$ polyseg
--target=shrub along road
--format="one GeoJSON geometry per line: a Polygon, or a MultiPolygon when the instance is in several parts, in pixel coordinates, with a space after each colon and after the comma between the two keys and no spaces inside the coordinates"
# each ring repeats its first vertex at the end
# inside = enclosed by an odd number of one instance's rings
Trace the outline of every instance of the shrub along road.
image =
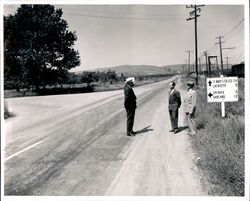
{"type": "MultiPolygon", "coordinates": [[[[196,174],[193,162],[195,158],[185,129],[176,134],[170,133],[170,122],[167,107],[168,82],[178,77],[174,77],[167,80],[153,84],[138,87],[134,89],[138,99],[138,107],[136,113],[134,130],[139,133],[134,137],[126,137],[126,115],[123,106],[123,90],[109,92],[56,96],[32,97],[8,99],[8,104],[11,112],[15,113],[16,117],[11,118],[6,121],[5,174],[5,195],[76,195],[87,196],[112,195],[143,196],[149,195],[153,196],[190,195],[207,195],[201,189],[199,175],[196,174]]],[[[180,110],[180,126],[185,126],[182,112],[180,110]]],[[[182,97],[185,92],[181,91],[182,97]]]]}

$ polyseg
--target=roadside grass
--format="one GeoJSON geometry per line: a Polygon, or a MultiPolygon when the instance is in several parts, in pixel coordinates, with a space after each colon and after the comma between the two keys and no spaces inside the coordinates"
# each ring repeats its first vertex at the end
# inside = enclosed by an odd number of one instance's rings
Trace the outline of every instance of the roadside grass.
{"type": "Polygon", "coordinates": [[[244,112],[244,78],[239,78],[239,101],[237,102],[225,103],[226,111],[226,118],[221,117],[221,103],[207,103],[207,92],[205,79],[200,80],[200,84],[196,89],[198,95],[197,102],[196,124],[197,130],[197,135],[191,139],[193,147],[198,158],[200,158],[199,163],[196,164],[203,177],[202,179],[203,187],[208,191],[209,195],[226,196],[244,196],[244,168],[245,166],[244,161],[245,157],[244,148],[245,135],[244,112]]]}

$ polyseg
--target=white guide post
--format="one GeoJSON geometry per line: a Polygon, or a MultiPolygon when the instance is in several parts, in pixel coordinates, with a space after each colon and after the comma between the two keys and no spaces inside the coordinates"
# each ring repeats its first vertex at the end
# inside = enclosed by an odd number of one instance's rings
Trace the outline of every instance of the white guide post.
{"type": "Polygon", "coordinates": [[[225,101],[221,102],[221,113],[222,117],[225,117],[225,102],[223,102],[225,101]]]}
{"type": "MultiPolygon", "coordinates": [[[[225,117],[225,103],[223,100],[221,103],[221,111],[222,117],[225,117]]],[[[224,77],[222,73],[220,76],[222,79],[224,77]]]]}

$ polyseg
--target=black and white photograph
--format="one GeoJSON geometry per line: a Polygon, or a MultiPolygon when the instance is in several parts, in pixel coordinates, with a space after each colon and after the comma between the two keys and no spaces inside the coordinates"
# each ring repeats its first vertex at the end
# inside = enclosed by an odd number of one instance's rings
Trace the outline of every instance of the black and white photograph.
{"type": "Polygon", "coordinates": [[[52,1],[42,2],[2,1],[1,58],[1,200],[7,200],[72,200],[145,200],[204,200],[209,199],[224,200],[231,199],[249,201],[249,25],[249,2],[244,0],[234,1],[221,1],[211,3],[207,1],[165,2],[160,1],[132,2],[123,1],[119,3],[106,1],[96,3],[73,1],[67,3],[52,1]]]}

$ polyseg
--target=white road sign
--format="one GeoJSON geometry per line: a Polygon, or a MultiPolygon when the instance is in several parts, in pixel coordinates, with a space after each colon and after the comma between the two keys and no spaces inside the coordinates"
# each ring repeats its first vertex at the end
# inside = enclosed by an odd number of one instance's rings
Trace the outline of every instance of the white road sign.
{"type": "Polygon", "coordinates": [[[231,102],[238,101],[238,77],[219,77],[217,78],[207,78],[207,98],[208,102],[231,102]]]}

